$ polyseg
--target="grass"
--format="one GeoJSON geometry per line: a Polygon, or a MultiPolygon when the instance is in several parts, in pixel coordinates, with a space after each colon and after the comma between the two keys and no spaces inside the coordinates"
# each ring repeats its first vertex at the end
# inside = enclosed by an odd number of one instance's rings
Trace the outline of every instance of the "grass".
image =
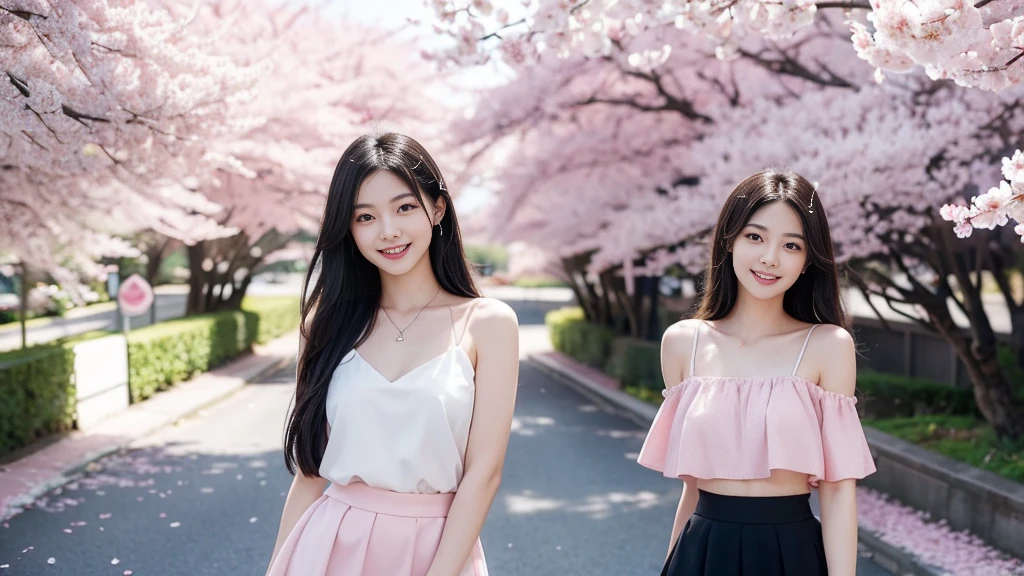
{"type": "Polygon", "coordinates": [[[992,472],[1018,482],[1024,482],[1024,439],[1015,443],[1000,441],[987,423],[972,416],[959,416],[938,415],[912,418],[898,418],[881,420],[863,419],[863,424],[937,452],[946,456],[992,472]]]}

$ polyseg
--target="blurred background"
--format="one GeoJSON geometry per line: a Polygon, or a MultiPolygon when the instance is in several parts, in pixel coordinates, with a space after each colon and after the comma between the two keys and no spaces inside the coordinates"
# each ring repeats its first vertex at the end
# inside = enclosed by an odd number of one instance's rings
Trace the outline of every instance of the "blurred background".
{"type": "Polygon", "coordinates": [[[179,0],[0,1],[0,250],[0,574],[258,574],[266,567],[289,479],[280,460],[280,434],[294,380],[299,295],[336,161],[348,143],[363,133],[392,130],[414,136],[435,156],[454,196],[467,254],[486,293],[514,305],[522,325],[523,370],[506,478],[483,535],[494,574],[649,574],[660,569],[679,486],[635,466],[646,424],[662,399],[658,344],[666,327],[689,314],[701,291],[710,235],[725,197],[746,177],[766,167],[793,169],[813,182],[828,217],[859,352],[858,405],[879,470],[860,490],[862,574],[1024,574],[1024,153],[1024,3],[1006,0],[830,1],[458,0],[301,1],[179,0]]]}

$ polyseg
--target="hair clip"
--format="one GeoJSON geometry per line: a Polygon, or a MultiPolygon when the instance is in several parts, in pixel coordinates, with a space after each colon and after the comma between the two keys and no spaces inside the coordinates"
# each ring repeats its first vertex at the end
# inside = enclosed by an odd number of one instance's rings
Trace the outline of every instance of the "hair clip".
{"type": "Polygon", "coordinates": [[[808,209],[809,213],[813,213],[813,205],[814,197],[816,190],[818,186],[818,182],[813,182],[812,184],[813,188],[812,189],[812,193],[809,205],[808,204],[808,209]]]}

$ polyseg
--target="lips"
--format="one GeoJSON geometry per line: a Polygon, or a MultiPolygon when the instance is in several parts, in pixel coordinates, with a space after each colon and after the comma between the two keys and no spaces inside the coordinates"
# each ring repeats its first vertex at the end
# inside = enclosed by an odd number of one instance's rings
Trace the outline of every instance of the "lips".
{"type": "Polygon", "coordinates": [[[781,277],[757,271],[751,270],[751,272],[756,281],[763,285],[770,285],[776,283],[781,277]]]}
{"type": "Polygon", "coordinates": [[[377,251],[384,257],[392,260],[396,260],[402,258],[408,251],[408,249],[411,244],[407,244],[396,246],[377,251]]]}

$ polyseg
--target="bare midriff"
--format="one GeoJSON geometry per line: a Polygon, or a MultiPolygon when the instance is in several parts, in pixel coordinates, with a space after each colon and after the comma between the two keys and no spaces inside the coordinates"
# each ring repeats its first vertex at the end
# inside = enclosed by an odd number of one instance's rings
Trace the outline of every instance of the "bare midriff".
{"type": "Polygon", "coordinates": [[[720,479],[699,479],[691,477],[682,478],[689,484],[693,481],[699,490],[722,495],[748,497],[764,497],[806,494],[810,492],[809,475],[788,470],[774,469],[768,478],[742,480],[720,479]]]}

